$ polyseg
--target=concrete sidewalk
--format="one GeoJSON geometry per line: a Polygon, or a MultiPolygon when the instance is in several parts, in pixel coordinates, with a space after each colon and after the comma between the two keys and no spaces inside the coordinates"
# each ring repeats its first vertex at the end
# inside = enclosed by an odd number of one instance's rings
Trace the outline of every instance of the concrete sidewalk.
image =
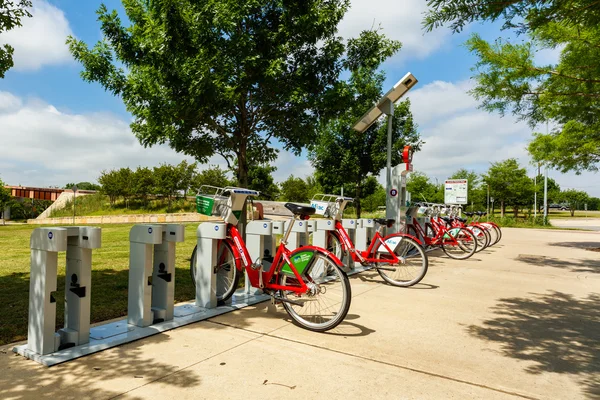
{"type": "Polygon", "coordinates": [[[282,308],[264,303],[47,369],[12,353],[9,345],[0,351],[0,399],[54,398],[195,399],[319,398],[460,399],[600,399],[600,262],[597,252],[587,251],[585,247],[600,247],[598,233],[511,229],[506,228],[501,242],[493,248],[482,251],[466,261],[449,260],[438,251],[430,253],[430,270],[422,283],[408,290],[385,285],[377,274],[369,272],[352,278],[353,300],[347,320],[328,335],[312,333],[291,324],[282,308]]]}

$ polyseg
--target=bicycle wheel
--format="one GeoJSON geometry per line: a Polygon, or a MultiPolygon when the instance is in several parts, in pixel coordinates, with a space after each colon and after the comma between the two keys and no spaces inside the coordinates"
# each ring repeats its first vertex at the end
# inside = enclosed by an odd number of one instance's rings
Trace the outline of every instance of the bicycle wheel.
{"type": "Polygon", "coordinates": [[[345,259],[346,255],[341,243],[340,239],[338,235],[330,232],[327,236],[327,250],[334,254],[334,255],[344,263],[345,263],[345,259]]]}
{"type": "Polygon", "coordinates": [[[482,226],[489,237],[489,242],[488,247],[490,247],[494,245],[497,241],[498,235],[496,230],[490,225],[483,224],[480,226],[482,226]]]}
{"type": "Polygon", "coordinates": [[[473,234],[468,230],[464,228],[452,228],[446,232],[441,246],[444,252],[450,257],[454,259],[466,259],[472,256],[475,252],[477,248],[477,241],[473,234]]]}
{"type": "MultiPolygon", "coordinates": [[[[216,280],[216,296],[218,302],[223,303],[231,297],[237,288],[242,274],[236,267],[235,256],[231,246],[227,241],[220,241],[217,250],[217,263],[213,269],[217,275],[216,280]]],[[[196,259],[197,245],[193,251],[190,263],[190,272],[193,284],[196,286],[196,259]]]]}
{"type": "Polygon", "coordinates": [[[470,226],[465,229],[471,230],[470,231],[475,237],[477,241],[477,247],[476,252],[479,252],[488,246],[488,238],[485,233],[483,229],[477,226],[470,226]]]}
{"type": "MultiPolygon", "coordinates": [[[[303,279],[308,288],[307,293],[296,293],[291,291],[279,290],[280,296],[284,299],[283,306],[292,319],[300,326],[311,331],[322,332],[335,328],[347,315],[351,300],[351,288],[347,275],[340,269],[335,261],[328,255],[315,251],[308,265],[302,274],[303,279]]],[[[298,286],[297,277],[280,271],[278,281],[280,285],[293,286],[298,286]]]]}
{"type": "Polygon", "coordinates": [[[419,244],[412,239],[403,237],[394,250],[394,254],[400,259],[400,264],[389,264],[384,261],[391,258],[388,252],[383,253],[378,252],[375,257],[383,261],[375,265],[381,267],[386,269],[377,269],[378,274],[388,283],[395,286],[404,287],[412,286],[420,282],[427,273],[428,265],[428,258],[423,249],[419,244]]]}

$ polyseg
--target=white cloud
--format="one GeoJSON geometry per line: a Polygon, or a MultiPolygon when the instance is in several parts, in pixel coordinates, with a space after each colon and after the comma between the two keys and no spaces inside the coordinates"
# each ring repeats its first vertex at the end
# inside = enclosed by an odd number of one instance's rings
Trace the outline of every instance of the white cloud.
{"type": "MultiPolygon", "coordinates": [[[[7,92],[0,92],[0,140],[2,151],[2,167],[0,173],[7,184],[19,184],[35,186],[63,185],[73,181],[96,181],[102,170],[122,167],[155,166],[164,162],[175,164],[184,160],[193,161],[191,158],[178,154],[165,145],[148,148],[143,148],[131,132],[127,122],[122,119],[108,113],[76,114],[61,111],[39,100],[25,101],[7,92]],[[2,107],[7,103],[11,107],[2,107]]],[[[212,164],[222,164],[221,160],[215,159],[212,164]]]]}
{"type": "Polygon", "coordinates": [[[308,176],[313,175],[314,169],[306,157],[306,151],[301,156],[297,156],[292,153],[282,149],[279,153],[278,158],[273,164],[278,169],[273,173],[273,177],[276,182],[283,182],[291,175],[305,179],[308,176]]]}
{"type": "Polygon", "coordinates": [[[31,11],[33,17],[21,19],[23,26],[0,34],[0,44],[8,43],[14,47],[14,69],[24,71],[38,70],[44,65],[57,65],[72,61],[71,56],[65,43],[68,35],[73,34],[63,11],[43,0],[36,0],[31,11]]]}
{"type": "MultiPolygon", "coordinates": [[[[412,111],[419,126],[422,138],[426,142],[421,151],[414,155],[414,170],[424,172],[432,178],[437,178],[440,182],[461,167],[481,173],[486,172],[491,163],[515,157],[526,170],[532,178],[538,169],[529,164],[531,160],[527,152],[526,148],[532,136],[532,129],[526,124],[511,116],[501,117],[497,114],[493,114],[477,109],[477,102],[466,93],[472,86],[468,80],[454,83],[435,81],[410,93],[412,111]]],[[[579,176],[573,173],[561,174],[555,170],[549,173],[563,188],[577,187],[595,196],[600,196],[600,175],[593,173],[585,173],[579,176]]],[[[385,176],[382,172],[380,182],[384,183],[385,176]]]]}
{"type": "Polygon", "coordinates": [[[440,48],[445,41],[450,35],[450,31],[446,29],[439,29],[425,34],[421,25],[424,11],[428,8],[425,0],[352,0],[350,9],[345,16],[339,27],[339,34],[345,38],[356,37],[361,31],[379,27],[381,25],[385,34],[391,39],[398,40],[404,44],[399,57],[406,58],[423,58],[440,48]]]}

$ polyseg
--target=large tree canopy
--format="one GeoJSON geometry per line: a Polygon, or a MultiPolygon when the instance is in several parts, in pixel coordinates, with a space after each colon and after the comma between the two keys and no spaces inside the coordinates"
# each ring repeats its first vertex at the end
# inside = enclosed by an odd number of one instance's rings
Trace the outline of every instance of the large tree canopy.
{"type": "MultiPolygon", "coordinates": [[[[351,129],[358,119],[382,96],[385,74],[377,69],[381,64],[400,49],[400,43],[386,39],[381,33],[373,30],[364,33],[358,38],[350,43],[350,49],[369,49],[369,53],[350,55],[354,59],[364,60],[362,63],[348,66],[352,74],[344,84],[344,92],[349,95],[337,101],[343,106],[344,111],[337,117],[319,125],[319,138],[310,149],[309,157],[316,171],[315,175],[321,187],[329,193],[336,192],[344,185],[345,192],[354,197],[354,205],[359,218],[361,213],[360,199],[373,193],[362,192],[369,176],[376,175],[385,167],[387,158],[387,129],[386,118],[382,118],[363,133],[351,129]]],[[[404,146],[411,143],[417,151],[421,143],[410,109],[410,102],[406,100],[395,106],[392,126],[393,158],[391,164],[395,165],[401,162],[401,153],[404,146]]],[[[374,185],[371,192],[376,191],[374,185]]]]}
{"type": "Polygon", "coordinates": [[[478,2],[462,0],[429,0],[431,8],[424,21],[427,30],[448,23],[454,31],[459,31],[470,22],[478,20],[485,21],[504,20],[504,28],[513,29],[524,35],[518,38],[521,44],[500,39],[491,44],[475,34],[467,41],[467,47],[479,58],[475,67],[477,84],[472,92],[481,102],[481,107],[492,112],[511,112],[534,127],[547,123],[553,127],[549,133],[536,133],[528,148],[535,161],[546,162],[564,172],[570,171],[597,170],[600,159],[600,44],[600,0],[578,0],[566,2],[557,0],[514,0],[505,2],[491,1],[478,2]],[[553,49],[560,52],[560,58],[557,64],[540,64],[534,57],[540,49],[553,49]]]}
{"type": "MultiPolygon", "coordinates": [[[[31,17],[29,9],[32,5],[31,0],[21,0],[17,1],[13,0],[0,0],[0,33],[7,31],[22,25],[21,20],[25,17],[31,17]]],[[[14,48],[7,44],[0,46],[0,79],[4,78],[6,72],[14,65],[13,58],[14,48]]]]}
{"type": "Polygon", "coordinates": [[[283,148],[297,153],[314,139],[316,121],[335,111],[335,100],[346,95],[338,80],[340,74],[347,66],[367,62],[359,58],[370,51],[350,44],[347,50],[342,39],[336,35],[337,27],[348,7],[348,0],[275,0],[267,1],[211,0],[122,0],[130,25],[125,26],[116,11],[109,12],[103,5],[98,12],[104,39],[91,48],[83,42],[71,37],[68,41],[72,54],[85,66],[82,75],[85,80],[98,82],[106,89],[121,97],[135,119],[131,126],[134,133],[143,145],[150,146],[159,143],[167,143],[176,150],[192,156],[204,163],[214,154],[221,154],[231,167],[236,166],[238,183],[245,186],[248,182],[249,163],[270,161],[276,157],[276,150],[269,146],[275,139],[283,144],[283,148]]]}

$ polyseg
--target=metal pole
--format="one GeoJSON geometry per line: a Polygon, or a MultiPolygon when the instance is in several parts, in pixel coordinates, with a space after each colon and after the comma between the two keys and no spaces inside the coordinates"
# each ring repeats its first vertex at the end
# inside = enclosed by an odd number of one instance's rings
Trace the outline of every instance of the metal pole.
{"type": "Polygon", "coordinates": [[[387,127],[387,142],[386,185],[386,218],[397,219],[397,215],[394,215],[395,212],[399,211],[394,203],[395,198],[391,197],[392,183],[392,170],[391,166],[392,150],[392,132],[393,122],[394,106],[393,102],[388,99],[382,108],[382,112],[388,116],[387,127]]]}
{"type": "Polygon", "coordinates": [[[544,224],[546,224],[546,222],[548,214],[547,193],[547,184],[548,172],[548,168],[546,164],[545,168],[544,187],[544,224]]]}
{"type": "Polygon", "coordinates": [[[486,213],[488,217],[488,222],[489,220],[490,206],[489,208],[490,202],[490,191],[489,184],[487,184],[487,200],[486,213]]]}
{"type": "Polygon", "coordinates": [[[533,214],[534,222],[537,217],[537,175],[533,177],[533,185],[534,189],[533,196],[533,214]]]}
{"type": "Polygon", "coordinates": [[[387,138],[387,165],[386,163],[387,171],[387,182],[386,180],[388,195],[391,188],[391,168],[392,134],[393,112],[393,105],[391,105],[390,110],[390,114],[388,114],[387,138]]]}

